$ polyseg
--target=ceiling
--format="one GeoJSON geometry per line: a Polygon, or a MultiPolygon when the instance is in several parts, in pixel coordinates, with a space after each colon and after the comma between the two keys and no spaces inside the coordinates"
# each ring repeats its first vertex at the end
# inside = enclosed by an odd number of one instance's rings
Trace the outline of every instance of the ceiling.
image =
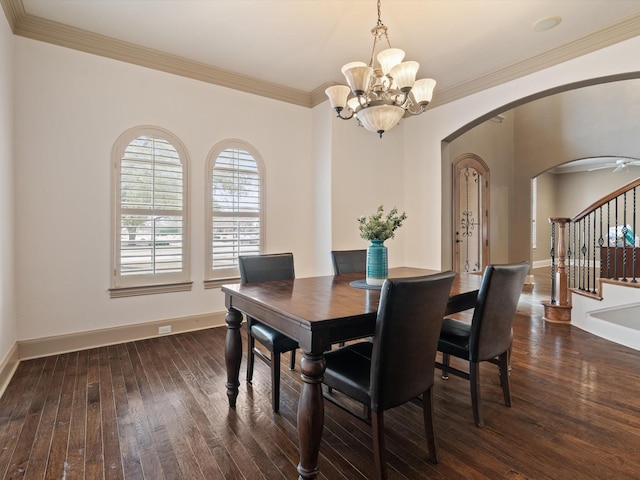
{"type": "MultiPolygon", "coordinates": [[[[0,1],[15,34],[49,42],[311,107],[325,100],[324,89],[330,83],[346,83],[340,72],[341,65],[354,60],[369,61],[373,39],[370,30],[377,22],[376,0],[6,0],[0,1]]],[[[419,78],[432,76],[437,82],[433,105],[456,99],[640,34],[640,0],[382,0],[381,19],[388,28],[392,46],[404,49],[408,58],[420,62],[419,78]],[[536,32],[531,27],[534,22],[548,16],[562,16],[561,24],[551,30],[536,32]]]]}
{"type": "Polygon", "coordinates": [[[562,174],[594,171],[599,170],[606,170],[606,172],[615,173],[629,171],[633,171],[634,175],[637,168],[640,167],[640,160],[635,158],[627,157],[622,157],[607,156],[603,157],[593,157],[571,161],[557,166],[549,170],[548,173],[558,174],[562,174]]]}

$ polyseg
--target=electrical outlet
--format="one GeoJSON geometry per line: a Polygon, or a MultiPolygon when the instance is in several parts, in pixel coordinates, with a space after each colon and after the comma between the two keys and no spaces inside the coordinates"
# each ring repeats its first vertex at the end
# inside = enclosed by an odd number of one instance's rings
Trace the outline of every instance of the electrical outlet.
{"type": "Polygon", "coordinates": [[[168,326],[162,326],[158,327],[158,334],[167,334],[171,333],[171,325],[166,325],[168,326]]]}

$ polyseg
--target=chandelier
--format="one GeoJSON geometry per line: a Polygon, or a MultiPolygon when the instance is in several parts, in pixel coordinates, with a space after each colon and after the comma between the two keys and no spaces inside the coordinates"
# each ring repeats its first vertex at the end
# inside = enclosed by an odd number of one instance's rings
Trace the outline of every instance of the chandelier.
{"type": "Polygon", "coordinates": [[[327,88],[325,92],[338,117],[345,120],[355,117],[359,124],[368,130],[379,134],[380,138],[384,132],[389,130],[398,124],[401,118],[423,113],[431,100],[436,83],[434,79],[415,79],[420,64],[414,61],[403,61],[405,54],[403,50],[391,47],[386,27],[381,20],[381,0],[377,1],[378,22],[371,30],[374,37],[371,58],[368,65],[363,62],[349,62],[341,68],[349,86],[337,85],[327,88]],[[385,38],[388,47],[377,54],[377,65],[373,65],[377,44],[385,38]],[[348,98],[351,92],[353,97],[348,98]]]}

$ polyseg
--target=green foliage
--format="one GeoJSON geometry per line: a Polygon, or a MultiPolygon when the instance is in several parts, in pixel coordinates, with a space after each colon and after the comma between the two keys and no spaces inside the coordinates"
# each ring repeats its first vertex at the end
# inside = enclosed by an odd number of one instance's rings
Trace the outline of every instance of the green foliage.
{"type": "Polygon", "coordinates": [[[384,207],[380,204],[376,213],[368,217],[362,216],[358,218],[360,235],[363,239],[370,240],[380,240],[384,241],[390,238],[394,238],[395,232],[402,224],[407,217],[405,212],[399,215],[396,207],[393,208],[384,216],[384,207]]]}

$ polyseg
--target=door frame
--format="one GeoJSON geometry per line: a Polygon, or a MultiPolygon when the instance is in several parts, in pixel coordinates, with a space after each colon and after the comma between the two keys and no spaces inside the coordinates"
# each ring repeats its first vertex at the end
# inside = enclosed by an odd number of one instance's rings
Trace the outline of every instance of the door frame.
{"type": "Polygon", "coordinates": [[[458,156],[452,163],[452,175],[453,183],[452,194],[453,198],[452,221],[452,260],[453,270],[459,272],[460,256],[459,242],[457,242],[455,233],[458,229],[458,225],[460,209],[460,172],[464,169],[470,167],[476,170],[480,174],[482,181],[480,188],[481,203],[483,211],[481,225],[482,242],[481,261],[481,272],[490,262],[490,243],[489,239],[490,227],[489,229],[490,193],[489,189],[490,181],[490,173],[489,168],[482,158],[475,154],[469,153],[458,156]]]}

